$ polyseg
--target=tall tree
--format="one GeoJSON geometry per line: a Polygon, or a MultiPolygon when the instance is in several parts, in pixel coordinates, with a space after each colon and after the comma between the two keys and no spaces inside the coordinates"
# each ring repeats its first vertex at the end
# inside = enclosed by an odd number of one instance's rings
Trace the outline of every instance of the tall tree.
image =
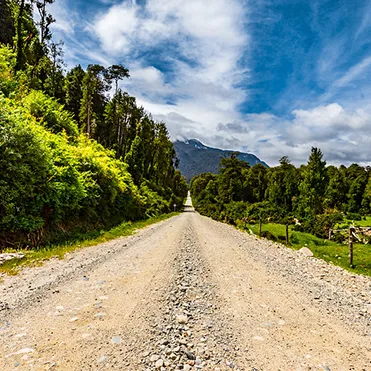
{"type": "Polygon", "coordinates": [[[89,65],[82,82],[82,86],[83,96],[81,101],[80,118],[80,123],[83,130],[90,135],[93,135],[93,130],[96,125],[96,121],[102,118],[106,102],[106,98],[104,94],[109,90],[109,86],[104,79],[105,68],[100,65],[89,65]]]}
{"type": "Polygon", "coordinates": [[[129,70],[123,66],[121,65],[111,65],[105,72],[105,76],[106,80],[115,82],[115,94],[119,93],[118,92],[118,84],[120,80],[130,77],[129,70]]]}
{"type": "Polygon", "coordinates": [[[16,65],[15,67],[18,71],[23,69],[25,64],[25,56],[23,48],[24,48],[24,37],[23,33],[24,19],[24,15],[27,5],[31,6],[31,5],[33,1],[29,0],[29,2],[26,0],[19,0],[18,3],[18,10],[16,26],[17,47],[16,52],[17,50],[16,59],[16,65]]]}
{"type": "Polygon", "coordinates": [[[326,161],[324,161],[322,151],[318,148],[312,147],[307,166],[303,169],[303,179],[299,186],[300,195],[299,199],[298,210],[301,216],[321,214],[323,210],[323,200],[326,187],[326,161]]]}
{"type": "Polygon", "coordinates": [[[220,174],[218,180],[218,186],[219,198],[220,202],[224,204],[234,201],[245,201],[246,199],[245,191],[244,187],[245,177],[245,170],[250,167],[248,163],[244,161],[238,159],[237,153],[232,153],[230,157],[222,158],[220,162],[220,174]]]}
{"type": "Polygon", "coordinates": [[[85,72],[81,66],[82,65],[78,65],[70,70],[66,75],[64,82],[64,88],[63,88],[65,96],[65,105],[68,110],[73,113],[75,119],[78,123],[79,117],[81,107],[81,103],[83,96],[82,84],[85,74],[85,72]]]}
{"type": "Polygon", "coordinates": [[[49,5],[53,4],[55,0],[37,0],[36,2],[36,6],[38,10],[40,18],[40,21],[36,23],[39,27],[40,39],[42,45],[46,47],[47,42],[51,40],[52,35],[50,29],[50,25],[55,22],[55,20],[51,14],[47,12],[47,5],[49,5]]]}
{"type": "Polygon", "coordinates": [[[48,77],[45,82],[45,89],[47,93],[51,96],[59,99],[63,104],[65,97],[63,90],[64,77],[63,74],[63,69],[65,65],[63,58],[64,54],[62,46],[65,44],[61,41],[57,43],[52,42],[50,45],[50,67],[48,77]]]}
{"type": "Polygon", "coordinates": [[[2,43],[12,45],[13,43],[13,38],[15,35],[15,30],[13,16],[7,0],[0,0],[0,43],[2,43]]]}

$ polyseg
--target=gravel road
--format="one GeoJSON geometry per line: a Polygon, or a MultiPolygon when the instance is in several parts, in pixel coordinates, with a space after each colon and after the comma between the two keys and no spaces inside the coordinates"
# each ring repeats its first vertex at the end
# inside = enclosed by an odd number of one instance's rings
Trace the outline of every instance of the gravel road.
{"type": "Polygon", "coordinates": [[[354,275],[317,259],[306,257],[281,245],[258,239],[224,224],[213,221],[194,212],[188,199],[186,212],[140,231],[135,235],[71,253],[63,261],[53,260],[41,267],[26,269],[17,277],[5,277],[0,285],[0,370],[189,370],[371,370],[371,278],[354,275]]]}

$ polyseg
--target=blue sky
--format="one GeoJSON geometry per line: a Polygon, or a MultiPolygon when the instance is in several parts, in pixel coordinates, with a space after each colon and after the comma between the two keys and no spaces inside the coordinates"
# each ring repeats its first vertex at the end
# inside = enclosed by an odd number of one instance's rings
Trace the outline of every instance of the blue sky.
{"type": "Polygon", "coordinates": [[[288,155],[295,164],[305,163],[312,145],[320,147],[329,163],[335,164],[356,162],[366,165],[371,163],[371,83],[371,5],[370,1],[318,0],[139,0],[57,0],[50,9],[57,21],[53,26],[54,38],[65,40],[65,58],[68,65],[98,63],[108,65],[121,62],[131,70],[131,78],[122,82],[122,87],[135,97],[156,119],[165,121],[173,138],[195,138],[211,146],[253,152],[271,165],[275,165],[283,155],[288,155]]]}

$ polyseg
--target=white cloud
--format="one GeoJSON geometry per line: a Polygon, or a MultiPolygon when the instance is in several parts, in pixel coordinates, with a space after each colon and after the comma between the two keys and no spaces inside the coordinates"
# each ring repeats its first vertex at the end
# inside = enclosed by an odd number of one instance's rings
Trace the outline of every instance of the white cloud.
{"type": "Polygon", "coordinates": [[[148,0],[146,4],[141,6],[134,1],[126,1],[111,7],[108,12],[99,15],[89,30],[97,36],[106,55],[113,56],[117,59],[132,61],[128,65],[131,72],[131,78],[122,82],[122,86],[139,99],[137,101],[156,117],[166,122],[173,137],[212,132],[220,122],[229,122],[241,118],[238,107],[246,98],[246,90],[236,86],[246,79],[249,69],[239,67],[239,61],[248,48],[249,39],[245,26],[247,19],[247,11],[244,0],[216,0],[210,1],[188,0],[148,0]],[[159,66],[164,62],[171,71],[164,72],[148,64],[147,55],[155,53],[159,56],[159,66]],[[139,59],[135,57],[139,52],[146,55],[139,59]]]}
{"type": "Polygon", "coordinates": [[[270,114],[250,114],[245,116],[243,120],[233,122],[226,124],[220,124],[211,132],[202,134],[197,137],[203,138],[210,145],[218,144],[223,148],[230,148],[249,151],[256,154],[263,160],[275,166],[283,155],[288,155],[296,165],[306,162],[312,145],[321,148],[328,162],[336,165],[343,164],[348,165],[354,162],[362,164],[369,164],[371,160],[371,148],[369,144],[371,138],[367,130],[371,121],[371,113],[360,109],[353,111],[344,108],[336,103],[325,106],[319,106],[310,110],[296,110],[292,112],[294,118],[285,120],[270,114]]]}

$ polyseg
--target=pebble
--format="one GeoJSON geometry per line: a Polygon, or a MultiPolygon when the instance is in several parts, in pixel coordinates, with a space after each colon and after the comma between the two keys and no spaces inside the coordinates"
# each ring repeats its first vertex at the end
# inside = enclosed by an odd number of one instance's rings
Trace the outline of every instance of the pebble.
{"type": "Polygon", "coordinates": [[[176,321],[180,324],[184,324],[188,323],[188,317],[185,315],[179,315],[176,317],[176,321]]]}
{"type": "Polygon", "coordinates": [[[112,336],[111,342],[114,344],[121,344],[121,337],[119,336],[114,336],[113,338],[112,336]]]}
{"type": "Polygon", "coordinates": [[[155,366],[158,370],[159,369],[164,365],[164,361],[162,359],[158,359],[155,364],[155,366]]]}

